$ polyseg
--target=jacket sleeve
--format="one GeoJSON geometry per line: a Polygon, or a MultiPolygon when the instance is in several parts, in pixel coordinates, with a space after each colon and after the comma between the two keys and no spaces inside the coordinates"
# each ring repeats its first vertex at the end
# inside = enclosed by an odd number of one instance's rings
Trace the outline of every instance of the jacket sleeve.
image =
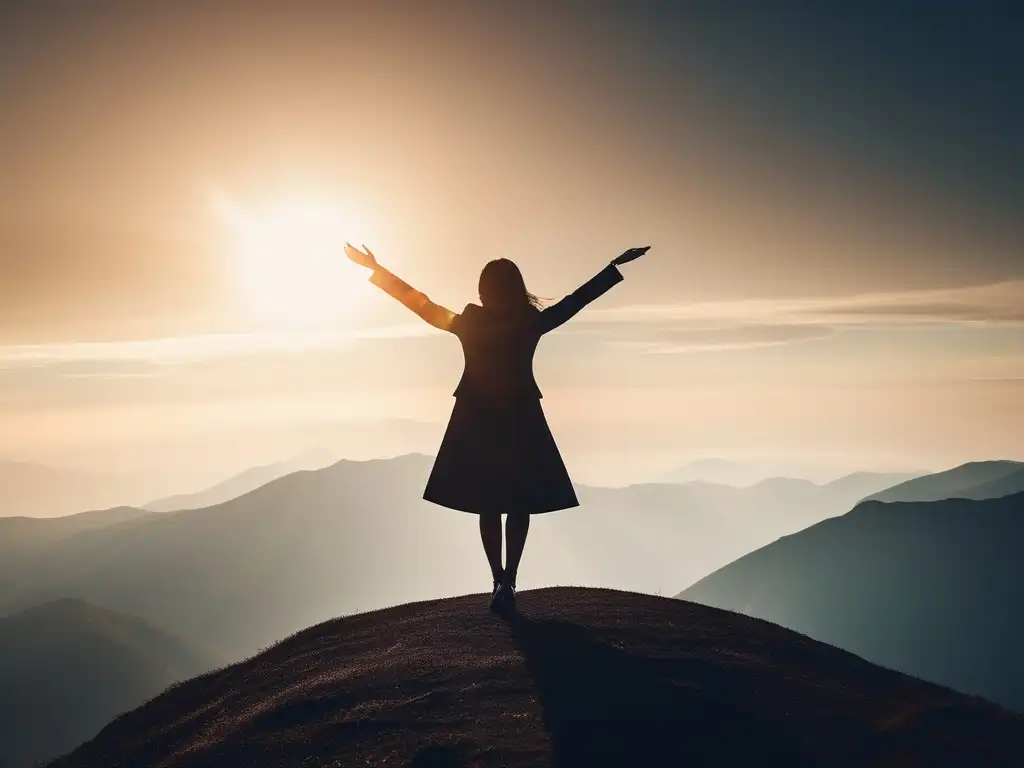
{"type": "Polygon", "coordinates": [[[431,325],[442,330],[456,333],[459,323],[460,316],[440,305],[434,303],[424,294],[414,289],[408,284],[389,271],[378,265],[374,270],[370,278],[370,282],[380,288],[414,312],[431,325]]]}
{"type": "Polygon", "coordinates": [[[565,323],[587,305],[605,293],[618,283],[622,281],[623,277],[615,265],[610,264],[600,272],[569,295],[541,312],[540,317],[541,334],[546,333],[565,323]]]}

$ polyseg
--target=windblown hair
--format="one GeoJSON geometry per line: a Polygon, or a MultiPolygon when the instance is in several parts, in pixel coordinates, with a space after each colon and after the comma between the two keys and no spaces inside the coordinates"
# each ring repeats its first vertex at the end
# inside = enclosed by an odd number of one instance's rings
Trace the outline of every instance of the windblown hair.
{"type": "Polygon", "coordinates": [[[516,311],[528,308],[540,308],[542,304],[541,300],[527,290],[523,276],[517,265],[509,259],[502,258],[488,262],[481,271],[478,289],[481,304],[485,307],[501,311],[516,311]]]}

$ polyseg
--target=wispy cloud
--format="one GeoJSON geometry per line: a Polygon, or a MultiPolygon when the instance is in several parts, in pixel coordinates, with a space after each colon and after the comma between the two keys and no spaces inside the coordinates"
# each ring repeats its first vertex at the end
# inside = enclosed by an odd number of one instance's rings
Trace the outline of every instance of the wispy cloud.
{"type": "Polygon", "coordinates": [[[972,382],[998,387],[1017,388],[1024,387],[1024,376],[981,376],[971,378],[972,382]]]}
{"type": "Polygon", "coordinates": [[[374,328],[309,332],[197,335],[144,340],[0,346],[0,370],[61,366],[66,374],[85,377],[106,376],[157,376],[164,368],[216,360],[270,354],[289,354],[342,348],[353,342],[372,339],[399,339],[412,338],[438,332],[424,323],[374,328]]]}
{"type": "Polygon", "coordinates": [[[889,324],[897,322],[961,323],[965,322],[1024,323],[1024,280],[960,288],[862,294],[850,296],[792,299],[765,299],[679,304],[649,304],[590,310],[579,316],[585,321],[595,322],[613,320],[621,322],[667,320],[725,320],[749,322],[776,321],[790,323],[864,323],[889,324]]]}
{"type": "MultiPolygon", "coordinates": [[[[851,328],[884,327],[1024,325],[1024,281],[1010,281],[996,284],[951,289],[877,293],[840,297],[744,300],[682,304],[651,304],[587,309],[558,333],[588,335],[617,346],[627,346],[658,354],[741,349],[823,340],[851,328]]],[[[0,346],[0,371],[47,367],[60,375],[84,378],[160,376],[175,366],[260,355],[283,355],[342,349],[354,342],[372,339],[409,339],[439,334],[423,322],[380,327],[306,332],[198,335],[147,340],[0,346]]]]}
{"type": "Polygon", "coordinates": [[[765,299],[666,305],[634,305],[607,309],[595,308],[581,314],[575,326],[567,326],[567,332],[600,334],[614,342],[641,346],[652,352],[663,353],[729,349],[782,344],[827,338],[845,329],[862,327],[979,326],[1024,325],[1024,281],[1009,281],[996,284],[950,289],[861,294],[853,296],[771,300],[765,299]]]}
{"type": "Polygon", "coordinates": [[[628,321],[590,321],[568,332],[591,335],[613,345],[640,349],[654,353],[668,354],[698,351],[708,351],[770,346],[828,338],[835,334],[835,329],[824,325],[803,324],[723,322],[711,320],[651,320],[646,322],[628,321]]]}

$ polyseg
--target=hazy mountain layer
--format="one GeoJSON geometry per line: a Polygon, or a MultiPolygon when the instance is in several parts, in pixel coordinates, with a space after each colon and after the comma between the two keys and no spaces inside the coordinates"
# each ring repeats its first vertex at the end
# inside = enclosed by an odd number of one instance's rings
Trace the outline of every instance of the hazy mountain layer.
{"type": "Polygon", "coordinates": [[[0,520],[9,516],[45,517],[71,514],[87,510],[132,503],[148,484],[141,478],[110,474],[77,472],[36,464],[21,462],[0,461],[0,520]]]}
{"type": "Polygon", "coordinates": [[[79,533],[125,522],[146,516],[146,511],[130,507],[116,507],[108,509],[90,511],[67,516],[43,518],[31,517],[0,517],[0,554],[7,555],[19,550],[31,550],[35,547],[52,543],[79,533]]]}
{"type": "Polygon", "coordinates": [[[26,517],[0,517],[0,605],[3,595],[17,591],[26,580],[30,581],[35,577],[38,558],[46,551],[62,541],[74,536],[109,526],[129,523],[149,513],[130,507],[117,507],[61,517],[44,518],[26,517]]]}
{"type": "MultiPolygon", "coordinates": [[[[641,484],[617,490],[582,488],[581,501],[593,502],[603,498],[616,499],[612,503],[631,510],[674,511],[673,520],[689,511],[698,511],[701,515],[724,525],[729,539],[747,551],[825,519],[845,513],[870,494],[906,479],[906,475],[870,473],[856,473],[820,486],[807,480],[788,478],[771,478],[743,487],[704,482],[693,482],[682,484],[641,484]]],[[[688,531],[673,526],[665,531],[685,537],[688,531]]]]}
{"type": "MultiPolygon", "coordinates": [[[[75,596],[137,615],[207,641],[233,655],[249,654],[304,626],[337,615],[415,600],[456,595],[491,583],[480,547],[475,517],[427,504],[420,497],[432,461],[428,456],[412,455],[390,460],[343,462],[323,470],[293,473],[238,498],[203,509],[151,515],[25,549],[19,562],[0,560],[0,610],[13,610],[64,596],[75,596]]],[[[706,484],[647,484],[618,489],[580,487],[581,508],[535,518],[521,573],[521,586],[575,584],[667,593],[679,580],[693,581],[774,538],[846,509],[858,488],[833,494],[804,481],[777,480],[742,489],[706,484]]]]}
{"type": "Polygon", "coordinates": [[[183,494],[178,494],[143,505],[146,510],[157,512],[163,512],[202,508],[225,502],[254,490],[276,479],[297,471],[322,468],[333,462],[321,453],[311,455],[304,455],[291,460],[253,467],[201,491],[183,494]]]}
{"type": "Polygon", "coordinates": [[[843,475],[843,470],[805,462],[778,460],[774,461],[762,460],[739,461],[716,458],[704,458],[687,462],[662,475],[661,481],[676,483],[705,482],[742,487],[750,486],[765,480],[781,477],[803,480],[819,485],[827,485],[851,478],[854,483],[865,482],[874,492],[923,474],[923,472],[895,471],[884,472],[870,471],[843,475]]]}
{"type": "Polygon", "coordinates": [[[923,501],[935,501],[951,498],[985,499],[1009,495],[1024,490],[1024,463],[1002,460],[968,463],[943,472],[927,475],[910,480],[873,495],[872,500],[891,502],[896,501],[910,502],[923,501]]]}
{"type": "Polygon", "coordinates": [[[213,668],[219,662],[217,657],[194,644],[138,618],[110,611],[76,600],[60,600],[0,619],[0,768],[27,768],[31,761],[57,756],[92,736],[113,717],[150,699],[171,683],[213,668]]]}

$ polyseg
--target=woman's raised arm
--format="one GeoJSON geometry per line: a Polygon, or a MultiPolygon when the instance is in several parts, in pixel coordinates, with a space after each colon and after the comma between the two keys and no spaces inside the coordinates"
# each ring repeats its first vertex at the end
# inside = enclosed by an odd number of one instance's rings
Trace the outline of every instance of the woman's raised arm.
{"type": "Polygon", "coordinates": [[[433,326],[445,331],[455,332],[459,315],[433,302],[424,294],[418,291],[395,275],[378,264],[372,252],[364,246],[365,252],[346,244],[345,249],[346,254],[352,261],[373,270],[370,281],[403,304],[433,326]]]}
{"type": "Polygon", "coordinates": [[[541,334],[546,333],[564,324],[588,304],[598,298],[624,279],[617,267],[635,259],[644,254],[650,246],[630,249],[615,259],[599,273],[563,299],[542,311],[540,315],[541,334]]]}

